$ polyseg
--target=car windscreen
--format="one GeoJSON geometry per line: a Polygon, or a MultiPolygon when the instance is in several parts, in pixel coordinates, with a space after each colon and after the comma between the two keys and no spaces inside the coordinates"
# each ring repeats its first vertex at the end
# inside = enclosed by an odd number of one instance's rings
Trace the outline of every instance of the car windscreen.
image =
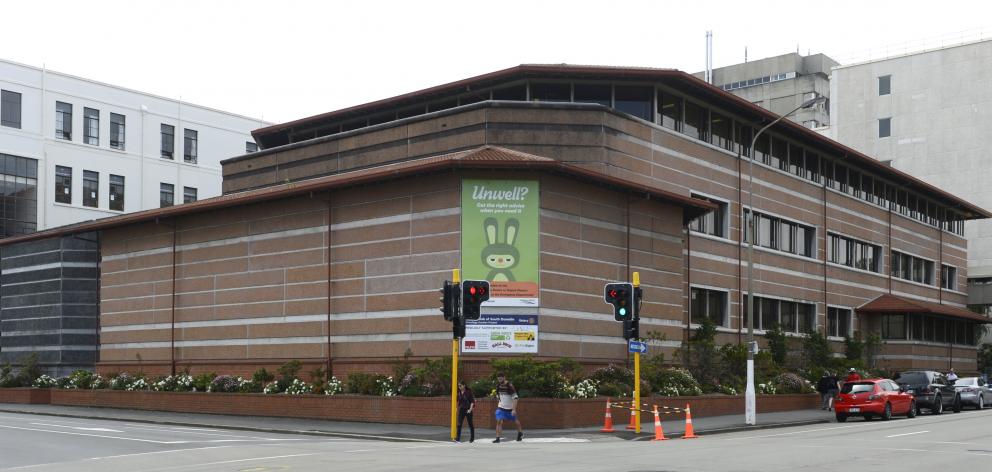
{"type": "Polygon", "coordinates": [[[844,384],[841,390],[841,393],[855,394],[859,393],[872,392],[874,389],[874,383],[869,382],[867,383],[848,383],[844,384]]]}
{"type": "Polygon", "coordinates": [[[926,385],[931,384],[926,374],[921,372],[908,372],[900,374],[895,380],[901,384],[919,384],[926,385]]]}

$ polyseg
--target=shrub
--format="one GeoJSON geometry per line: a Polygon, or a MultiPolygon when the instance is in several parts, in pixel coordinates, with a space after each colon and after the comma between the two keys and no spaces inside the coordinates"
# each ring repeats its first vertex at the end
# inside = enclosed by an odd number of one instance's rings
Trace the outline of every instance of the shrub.
{"type": "Polygon", "coordinates": [[[187,373],[184,373],[173,376],[171,375],[163,378],[157,381],[152,384],[152,389],[156,391],[177,392],[186,392],[194,390],[194,378],[187,373]]]}
{"type": "Polygon", "coordinates": [[[297,360],[292,360],[279,367],[277,371],[280,377],[279,381],[283,390],[293,383],[302,367],[302,363],[297,360]]]}
{"type": "Polygon", "coordinates": [[[845,349],[845,359],[861,361],[864,355],[864,342],[861,341],[860,333],[856,333],[854,337],[846,336],[844,337],[845,349]]]}
{"type": "Polygon", "coordinates": [[[709,318],[703,318],[698,327],[682,349],[681,354],[686,366],[694,378],[704,385],[712,385],[719,376],[719,367],[717,356],[718,352],[715,344],[716,326],[709,318]]]}
{"type": "Polygon", "coordinates": [[[291,395],[312,394],[313,390],[312,385],[299,379],[294,379],[287,387],[284,392],[284,394],[291,395]]]}
{"type": "Polygon", "coordinates": [[[776,393],[790,394],[807,393],[811,392],[813,389],[809,382],[798,375],[793,373],[783,373],[774,378],[770,384],[772,384],[776,393]]]}
{"type": "Polygon", "coordinates": [[[149,390],[150,386],[144,378],[138,377],[126,387],[126,391],[136,391],[149,390]]]}
{"type": "Polygon", "coordinates": [[[0,388],[15,387],[15,382],[17,381],[16,377],[13,373],[12,365],[9,362],[0,368],[0,388]]]}
{"type": "MultiPolygon", "coordinates": [[[[419,395],[429,396],[446,395],[451,394],[451,380],[452,360],[450,356],[436,360],[426,359],[423,366],[415,369],[411,372],[419,389],[419,395]]],[[[396,392],[402,394],[404,392],[396,392]]]]}
{"type": "Polygon", "coordinates": [[[65,385],[59,388],[76,389],[90,389],[96,375],[90,371],[84,370],[76,370],[66,377],[67,380],[65,385]]]}
{"type": "Polygon", "coordinates": [[[256,370],[252,377],[252,381],[256,382],[261,385],[264,385],[274,380],[275,376],[267,371],[265,368],[260,368],[256,370]]]}
{"type": "Polygon", "coordinates": [[[610,364],[605,367],[597,369],[588,377],[600,384],[620,384],[629,386],[633,384],[633,371],[622,366],[618,366],[610,364]]]}
{"type": "Polygon", "coordinates": [[[597,386],[597,382],[591,379],[587,379],[581,381],[574,385],[566,384],[562,392],[562,397],[573,399],[593,398],[598,395],[597,386]]]}
{"type": "Polygon", "coordinates": [[[47,375],[43,374],[37,378],[32,382],[32,386],[36,388],[54,388],[58,386],[58,380],[47,375]]]}
{"type": "Polygon", "coordinates": [[[381,396],[391,397],[396,395],[393,378],[392,376],[381,376],[376,379],[376,389],[374,394],[381,396]]]}
{"type": "Polygon", "coordinates": [[[665,396],[702,395],[702,390],[698,382],[687,369],[679,368],[670,368],[659,371],[654,380],[658,383],[652,384],[652,389],[660,395],[665,396]]]}
{"type": "Polygon", "coordinates": [[[775,387],[773,383],[768,382],[766,383],[758,383],[756,387],[756,394],[776,394],[777,392],[775,387]]]}
{"type": "Polygon", "coordinates": [[[32,385],[34,381],[42,375],[41,367],[38,364],[38,357],[37,353],[32,353],[22,359],[22,366],[18,374],[20,386],[28,386],[32,385]]]}
{"type": "Polygon", "coordinates": [[[221,375],[214,378],[208,387],[207,391],[210,392],[233,393],[242,391],[242,386],[251,382],[240,377],[225,375],[221,375]]]}
{"type": "Polygon", "coordinates": [[[89,388],[92,389],[105,389],[110,388],[109,380],[105,378],[98,374],[97,374],[92,377],[91,382],[89,388]]]}
{"type": "Polygon", "coordinates": [[[765,335],[768,344],[768,348],[771,353],[772,359],[776,364],[782,367],[786,365],[788,354],[788,340],[785,333],[780,325],[776,323],[771,330],[767,331],[765,335]]]}
{"type": "Polygon", "coordinates": [[[802,342],[802,347],[804,366],[808,368],[812,366],[825,366],[830,364],[833,353],[828,340],[818,329],[807,333],[802,342]]]}
{"type": "MultiPolygon", "coordinates": [[[[347,392],[355,394],[372,395],[381,395],[380,381],[385,381],[388,377],[381,374],[376,374],[360,372],[351,372],[346,378],[346,388],[347,392]]],[[[390,384],[393,382],[390,379],[390,384]]]]}
{"type": "Polygon", "coordinates": [[[569,358],[553,361],[535,361],[529,356],[521,358],[508,358],[492,359],[490,363],[493,369],[491,379],[495,386],[496,374],[504,371],[509,381],[516,387],[519,397],[559,397],[563,395],[563,387],[568,381],[567,373],[572,373],[572,362],[569,358]],[[562,369],[566,369],[566,373],[563,373],[562,369]]]}
{"type": "Polygon", "coordinates": [[[335,395],[344,392],[344,386],[342,382],[333,375],[323,386],[322,390],[325,395],[335,395]]]}
{"type": "Polygon", "coordinates": [[[275,381],[272,381],[263,388],[262,393],[267,394],[277,394],[282,391],[279,386],[279,383],[275,381]]]}
{"type": "Polygon", "coordinates": [[[327,372],[323,365],[314,369],[309,372],[311,380],[310,385],[311,385],[312,393],[319,394],[323,394],[326,381],[327,372]]]}
{"type": "Polygon", "coordinates": [[[467,383],[467,387],[471,390],[476,398],[484,398],[490,396],[494,390],[496,385],[490,378],[480,378],[467,383]]]}
{"type": "Polygon", "coordinates": [[[199,392],[207,392],[213,380],[218,376],[214,373],[205,373],[193,377],[192,382],[192,391],[199,392]]]}
{"type": "Polygon", "coordinates": [[[126,372],[123,372],[112,377],[109,383],[109,388],[113,390],[127,390],[130,385],[137,379],[126,372]]]}

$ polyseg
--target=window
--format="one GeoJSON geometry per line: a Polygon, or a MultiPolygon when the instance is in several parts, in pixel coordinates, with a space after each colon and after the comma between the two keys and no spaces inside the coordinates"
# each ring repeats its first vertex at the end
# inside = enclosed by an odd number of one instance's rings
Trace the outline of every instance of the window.
{"type": "Polygon", "coordinates": [[[840,337],[850,336],[850,331],[852,314],[851,310],[847,309],[832,307],[828,307],[827,321],[826,330],[827,336],[840,337]]]}
{"type": "Polygon", "coordinates": [[[174,135],[174,126],[165,124],[161,124],[161,158],[173,159],[175,142],[174,135]]]}
{"type": "MultiPolygon", "coordinates": [[[[755,322],[755,329],[770,330],[776,325],[781,326],[783,331],[796,334],[811,332],[815,327],[815,305],[802,302],[773,299],[760,296],[756,298],[757,304],[755,322]]],[[[744,304],[748,303],[748,296],[744,295],[744,304]]],[[[747,321],[746,315],[744,321],[745,325],[747,321]]],[[[745,307],[745,312],[749,308],[745,307]]]]}
{"type": "Polygon", "coordinates": [[[727,292],[693,287],[691,290],[690,308],[691,314],[691,323],[700,324],[704,318],[709,318],[716,326],[726,326],[727,292]]]}
{"type": "Polygon", "coordinates": [[[881,138],[890,137],[891,133],[891,118],[883,118],[878,120],[878,137],[881,138]]]}
{"type": "Polygon", "coordinates": [[[882,320],[882,339],[906,339],[906,334],[905,315],[883,315],[882,320]]]}
{"type": "Polygon", "coordinates": [[[608,107],[612,107],[612,87],[608,84],[584,84],[576,83],[573,87],[574,101],[584,103],[596,103],[608,107]]]}
{"type": "Polygon", "coordinates": [[[870,243],[832,233],[828,233],[827,249],[828,253],[828,261],[834,263],[863,270],[875,272],[880,272],[881,247],[870,243]]]}
{"type": "Polygon", "coordinates": [[[197,201],[197,189],[192,187],[184,187],[184,203],[191,203],[197,201]]]}
{"type": "Polygon", "coordinates": [[[733,122],[730,118],[712,111],[710,117],[710,142],[715,145],[728,150],[733,150],[732,127],[733,122]]]}
{"type": "Polygon", "coordinates": [[[878,77],[878,96],[889,95],[891,92],[891,75],[887,75],[878,77]]]}
{"type": "Polygon", "coordinates": [[[718,209],[698,217],[690,223],[690,229],[694,231],[719,237],[726,238],[727,236],[726,224],[728,220],[728,203],[701,196],[696,194],[692,194],[693,198],[706,200],[718,205],[718,209]]]}
{"type": "Polygon", "coordinates": [[[0,91],[0,125],[15,128],[21,128],[21,103],[22,97],[20,93],[4,90],[0,91]]]}
{"type": "Polygon", "coordinates": [[[110,174],[109,201],[109,207],[111,210],[124,211],[125,178],[122,176],[110,174]]]}
{"type": "Polygon", "coordinates": [[[83,205],[89,207],[98,207],[99,174],[96,172],[84,170],[83,174],[83,205]]]}
{"type": "MultiPolygon", "coordinates": [[[[757,218],[757,245],[763,247],[808,257],[812,257],[813,251],[813,243],[815,235],[815,229],[809,226],[756,212],[757,218]]],[[[750,242],[749,223],[751,218],[749,209],[745,209],[745,221],[749,222],[742,227],[745,242],[750,242]]]]}
{"type": "Polygon", "coordinates": [[[197,140],[198,132],[194,130],[186,129],[184,131],[184,162],[195,164],[197,161],[197,140]]]}
{"type": "Polygon", "coordinates": [[[72,140],[72,106],[73,105],[61,102],[56,102],[56,138],[67,140],[72,140]]]}
{"type": "Polygon", "coordinates": [[[668,93],[659,92],[659,110],[661,117],[661,124],[663,127],[677,131],[681,131],[682,123],[683,110],[682,103],[683,103],[681,98],[668,93]]]}
{"type": "Polygon", "coordinates": [[[942,264],[941,269],[941,287],[948,290],[956,290],[956,278],[957,276],[955,267],[944,264],[942,264]]]}
{"type": "Polygon", "coordinates": [[[170,207],[174,205],[174,184],[160,183],[160,208],[170,207]]]}
{"type": "Polygon", "coordinates": [[[258,146],[256,143],[248,141],[247,143],[246,141],[246,153],[253,153],[258,151],[258,146]]]}
{"type": "Polygon", "coordinates": [[[903,279],[927,285],[934,285],[934,262],[914,256],[898,252],[899,251],[892,251],[892,262],[891,275],[903,279]]]}
{"type": "Polygon", "coordinates": [[[56,166],[55,189],[55,201],[59,203],[72,204],[72,199],[71,189],[72,187],[72,170],[70,167],[56,166]]]}
{"type": "Polygon", "coordinates": [[[772,150],[770,158],[769,165],[787,171],[789,166],[788,157],[788,147],[786,141],[776,138],[772,139],[772,150]]]}
{"type": "Polygon", "coordinates": [[[99,145],[99,110],[84,107],[84,143],[92,145],[99,145]]]}
{"type": "Polygon", "coordinates": [[[0,238],[30,233],[37,229],[37,180],[38,164],[37,160],[12,155],[0,154],[0,238]]]}
{"type": "Polygon", "coordinates": [[[707,114],[708,110],[690,101],[685,101],[685,115],[684,126],[682,132],[695,139],[706,140],[708,119],[707,114]]]}
{"type": "Polygon", "coordinates": [[[121,150],[125,150],[125,116],[120,114],[110,113],[110,147],[121,150]]]}
{"type": "Polygon", "coordinates": [[[653,114],[652,103],[654,99],[652,87],[636,86],[626,86],[618,85],[614,87],[614,108],[618,111],[626,113],[648,121],[653,121],[653,114]]]}
{"type": "Polygon", "coordinates": [[[532,101],[553,102],[571,102],[571,85],[568,83],[530,83],[530,97],[532,101]]]}

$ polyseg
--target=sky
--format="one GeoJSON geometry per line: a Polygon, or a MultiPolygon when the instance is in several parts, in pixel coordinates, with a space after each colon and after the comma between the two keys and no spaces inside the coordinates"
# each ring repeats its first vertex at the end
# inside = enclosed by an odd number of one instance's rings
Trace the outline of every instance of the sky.
{"type": "Polygon", "coordinates": [[[0,58],[66,73],[278,123],[343,108],[526,63],[561,63],[675,68],[694,73],[705,69],[705,31],[713,31],[715,68],[743,62],[745,49],[750,60],[793,52],[825,54],[846,63],[992,36],[992,1],[959,1],[952,8],[933,1],[729,1],[717,0],[671,1],[501,0],[487,3],[469,0],[439,1],[170,0],[166,1],[132,0],[0,0],[0,15],[19,21],[5,21],[0,58]]]}

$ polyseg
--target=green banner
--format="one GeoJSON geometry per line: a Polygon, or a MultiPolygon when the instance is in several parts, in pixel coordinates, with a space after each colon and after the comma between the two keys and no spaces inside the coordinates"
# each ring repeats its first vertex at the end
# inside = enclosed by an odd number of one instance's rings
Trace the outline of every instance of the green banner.
{"type": "Polygon", "coordinates": [[[539,234],[539,197],[537,181],[504,180],[463,180],[462,195],[462,278],[472,280],[487,280],[491,282],[491,299],[485,306],[538,306],[539,234]]]}

